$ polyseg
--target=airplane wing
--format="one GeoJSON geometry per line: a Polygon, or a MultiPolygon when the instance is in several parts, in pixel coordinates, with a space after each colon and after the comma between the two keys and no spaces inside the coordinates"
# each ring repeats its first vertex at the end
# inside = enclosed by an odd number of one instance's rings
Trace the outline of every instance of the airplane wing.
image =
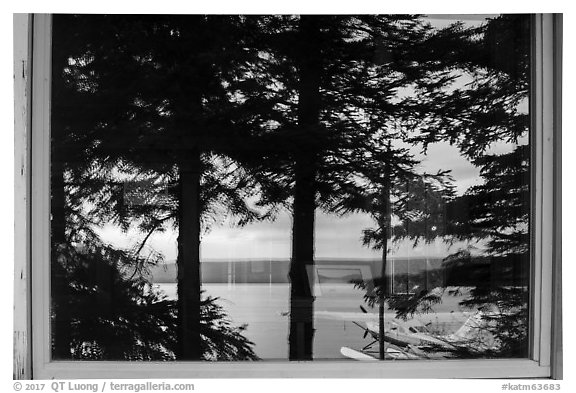
{"type": "Polygon", "coordinates": [[[359,351],[346,347],[341,347],[340,351],[342,355],[348,358],[361,361],[377,361],[378,359],[374,357],[359,351]]]}
{"type": "MultiPolygon", "coordinates": [[[[375,361],[379,360],[377,357],[365,352],[358,351],[347,347],[341,347],[340,351],[342,355],[348,358],[361,361],[375,361]]],[[[404,350],[388,347],[386,349],[385,358],[388,359],[395,360],[399,359],[403,360],[412,359],[421,359],[421,357],[410,353],[404,350]]]]}

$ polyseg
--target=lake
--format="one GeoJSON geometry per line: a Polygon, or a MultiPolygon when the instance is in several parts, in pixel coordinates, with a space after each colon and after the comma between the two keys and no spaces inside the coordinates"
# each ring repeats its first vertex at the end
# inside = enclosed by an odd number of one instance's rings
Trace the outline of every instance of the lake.
{"type": "MultiPolygon", "coordinates": [[[[288,359],[289,295],[289,284],[210,284],[202,285],[205,294],[219,298],[218,302],[224,309],[235,325],[248,324],[244,335],[255,344],[254,350],[261,359],[274,360],[284,360],[288,359]]],[[[363,300],[363,292],[348,284],[337,283],[316,286],[315,317],[314,359],[346,359],[339,351],[344,346],[360,350],[372,340],[363,337],[364,331],[353,322],[363,325],[368,321],[377,321],[377,309],[370,309],[363,300]],[[362,304],[370,313],[365,315],[360,308],[362,304]]],[[[443,327],[447,334],[453,331],[467,318],[458,311],[458,301],[463,299],[449,297],[436,309],[436,313],[419,316],[423,323],[431,322],[443,327]]],[[[154,284],[172,299],[177,299],[177,285],[173,283],[154,284]]],[[[387,311],[385,320],[391,320],[395,317],[393,311],[387,311]]]]}

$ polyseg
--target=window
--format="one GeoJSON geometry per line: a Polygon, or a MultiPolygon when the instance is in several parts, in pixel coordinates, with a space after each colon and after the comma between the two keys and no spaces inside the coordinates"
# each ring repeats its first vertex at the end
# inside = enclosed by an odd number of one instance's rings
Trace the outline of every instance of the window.
{"type": "Polygon", "coordinates": [[[35,378],[161,376],[338,376],[342,367],[353,369],[357,376],[407,376],[422,361],[431,359],[421,377],[547,377],[560,369],[557,362],[559,306],[554,284],[559,270],[556,179],[554,169],[559,132],[559,18],[551,15],[429,16],[422,18],[379,16],[244,16],[114,16],[34,15],[15,27],[32,32],[31,137],[22,132],[20,150],[32,162],[20,179],[31,179],[31,189],[16,190],[25,197],[22,251],[16,262],[31,269],[16,285],[32,291],[18,306],[17,332],[32,340],[32,353],[24,340],[17,342],[17,362],[35,378]]]}

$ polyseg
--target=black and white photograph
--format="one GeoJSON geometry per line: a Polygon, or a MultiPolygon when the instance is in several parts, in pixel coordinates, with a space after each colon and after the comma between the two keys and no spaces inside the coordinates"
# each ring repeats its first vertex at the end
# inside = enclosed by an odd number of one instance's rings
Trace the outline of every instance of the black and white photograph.
{"type": "Polygon", "coordinates": [[[15,196],[14,379],[233,378],[544,378],[562,380],[561,182],[562,14],[510,13],[384,13],[378,13],[80,13],[14,14],[15,196]]]}

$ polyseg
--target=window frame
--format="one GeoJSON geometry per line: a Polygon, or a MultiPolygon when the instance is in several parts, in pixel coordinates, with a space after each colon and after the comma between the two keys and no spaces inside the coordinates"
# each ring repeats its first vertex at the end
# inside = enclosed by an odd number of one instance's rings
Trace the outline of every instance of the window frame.
{"type": "Polygon", "coordinates": [[[15,113],[15,159],[15,264],[14,379],[117,378],[305,377],[343,377],[342,369],[349,370],[348,376],[387,378],[555,378],[562,379],[561,300],[561,208],[560,191],[561,75],[562,14],[537,14],[533,16],[532,31],[531,135],[532,151],[531,215],[532,239],[530,346],[530,358],[521,359],[441,360],[416,360],[408,362],[362,362],[343,360],[308,362],[269,361],[255,362],[180,362],[54,361],[50,360],[50,328],[49,317],[50,295],[49,279],[50,231],[49,223],[50,103],[51,75],[51,14],[14,14],[15,113]]]}

